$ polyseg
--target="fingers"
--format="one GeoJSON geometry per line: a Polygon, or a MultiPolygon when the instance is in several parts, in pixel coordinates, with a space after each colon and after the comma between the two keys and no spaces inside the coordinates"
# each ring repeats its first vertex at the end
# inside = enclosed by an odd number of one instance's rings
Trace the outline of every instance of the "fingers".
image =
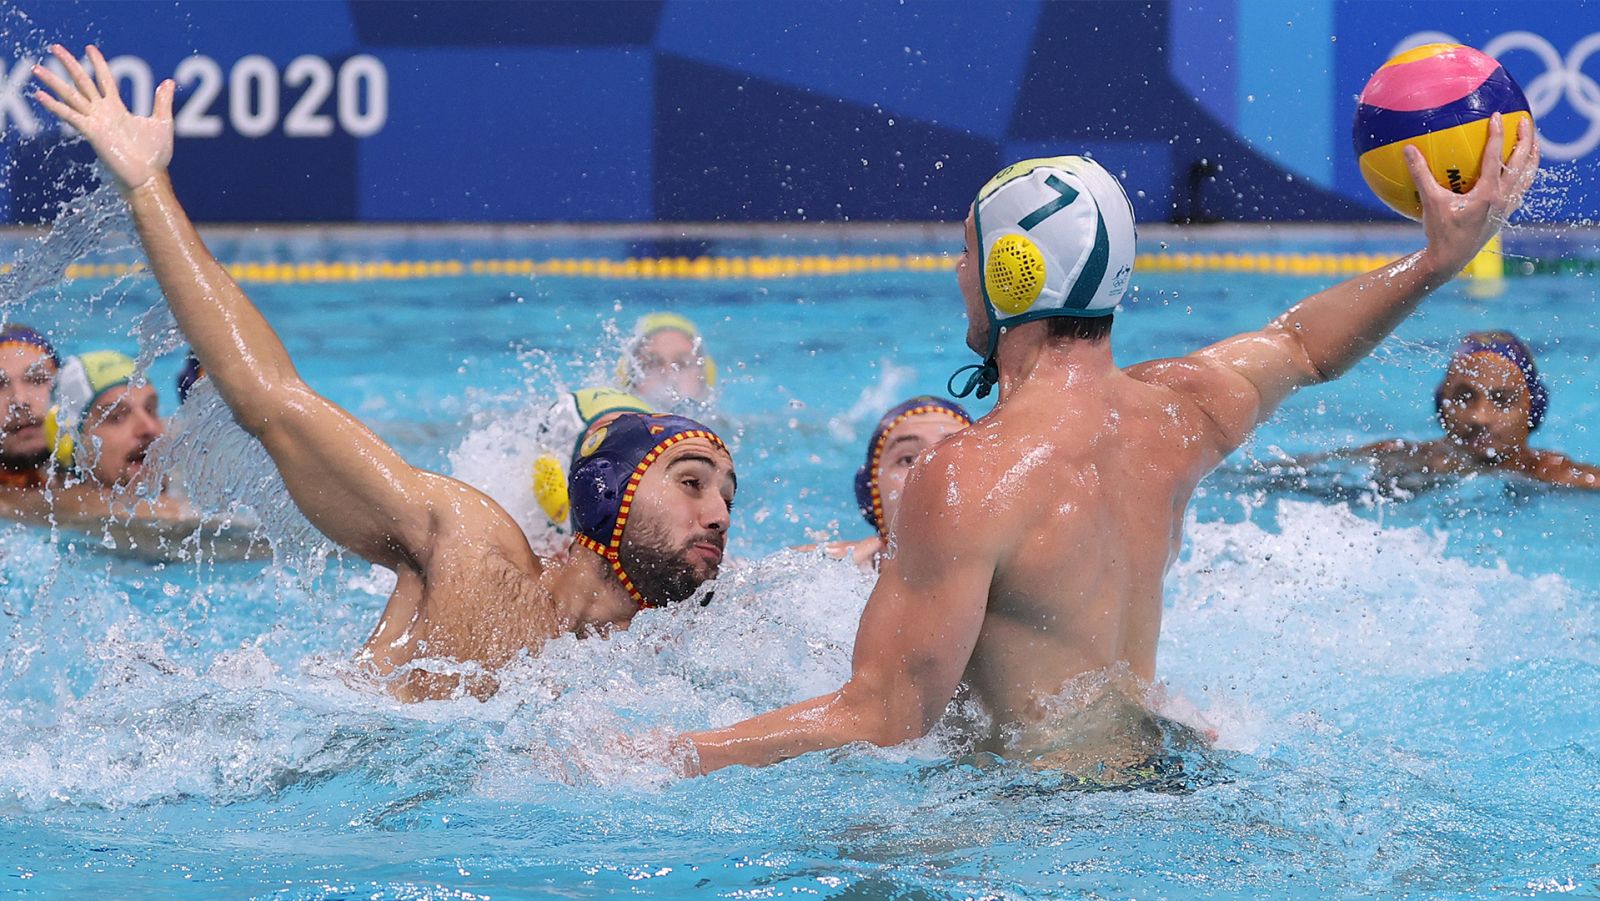
{"type": "Polygon", "coordinates": [[[60,61],[73,82],[81,93],[89,100],[99,99],[100,95],[89,76],[76,59],[62,46],[57,44],[50,47],[50,52],[60,61]]]}
{"type": "Polygon", "coordinates": [[[1497,112],[1491,115],[1488,125],[1488,135],[1481,164],[1478,184],[1486,184],[1491,185],[1497,183],[1503,168],[1504,150],[1504,137],[1503,120],[1501,114],[1497,112]]]}
{"type": "Polygon", "coordinates": [[[1522,197],[1531,185],[1537,175],[1540,155],[1536,134],[1531,121],[1524,119],[1518,124],[1518,142],[1506,167],[1513,177],[1510,193],[1519,205],[1522,197]]]}
{"type": "Polygon", "coordinates": [[[77,112],[44,91],[34,91],[34,98],[42,105],[63,121],[82,132],[87,121],[85,116],[77,112]]]}
{"type": "Polygon", "coordinates": [[[1414,145],[1407,145],[1403,151],[1404,159],[1420,198],[1436,194],[1444,189],[1439,186],[1430,169],[1421,151],[1414,145]]]}
{"type": "Polygon", "coordinates": [[[173,106],[175,91],[175,82],[171,79],[166,79],[158,87],[155,94],[155,99],[153,112],[156,119],[164,125],[170,125],[173,117],[173,106]]]}
{"type": "Polygon", "coordinates": [[[1520,176],[1523,172],[1537,170],[1540,152],[1535,131],[1530,120],[1524,118],[1518,122],[1517,143],[1506,166],[1517,172],[1520,176]]]}
{"type": "Polygon", "coordinates": [[[42,66],[36,65],[32,71],[36,78],[60,99],[59,102],[77,112],[84,113],[88,111],[88,99],[54,72],[42,66]]]}
{"type": "Polygon", "coordinates": [[[96,46],[88,45],[87,52],[101,93],[117,107],[123,107],[116,81],[103,56],[96,46]]]}

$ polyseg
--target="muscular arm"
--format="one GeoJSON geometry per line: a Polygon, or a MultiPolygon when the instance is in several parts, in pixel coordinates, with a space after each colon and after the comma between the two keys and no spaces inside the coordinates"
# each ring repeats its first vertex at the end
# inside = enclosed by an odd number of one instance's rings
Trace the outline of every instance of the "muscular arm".
{"type": "Polygon", "coordinates": [[[323,534],[366,559],[386,566],[415,565],[417,552],[427,544],[431,508],[446,480],[415,469],[351,415],[311,389],[297,373],[282,342],[240,288],[208,251],[177,200],[164,172],[125,194],[153,271],[184,334],[241,427],[262,442],[278,468],[296,504],[323,534]]]}
{"type": "Polygon", "coordinates": [[[436,509],[466,489],[442,477],[415,470],[353,417],[309,388],[298,376],[281,341],[244,293],[208,251],[176,197],[165,170],[172,152],[172,81],[164,82],[157,92],[153,117],[133,117],[124,107],[102,56],[94,46],[88,49],[98,86],[64,48],[51,48],[69,72],[71,84],[37,66],[34,72],[60,99],[38,92],[40,101],[83,134],[115,178],[127,203],[154,273],[185,336],[241,426],[262,442],[282,474],[295,503],[326,536],[370,561],[390,567],[419,566],[418,555],[428,546],[436,509]]]}
{"type": "Polygon", "coordinates": [[[762,766],[810,752],[865,740],[885,747],[924,735],[942,713],[961,680],[982,626],[995,565],[993,541],[986,541],[981,512],[946,506],[941,486],[960,476],[940,456],[950,452],[943,448],[917,466],[906,486],[895,527],[901,536],[895,555],[885,558],[879,580],[865,608],[857,634],[851,677],[838,691],[729,726],[686,736],[698,753],[703,773],[734,764],[762,766]]]}
{"type": "Polygon", "coordinates": [[[1155,363],[1142,376],[1160,381],[1166,369],[1183,371],[1172,386],[1188,392],[1219,425],[1229,451],[1297,389],[1339,377],[1365,356],[1419,305],[1429,293],[1451,280],[1497,231],[1516,208],[1537,169],[1538,149],[1530,127],[1523,121],[1516,148],[1507,164],[1501,165],[1503,136],[1498,115],[1491,120],[1480,179],[1469,193],[1459,196],[1436,184],[1418,152],[1408,148],[1407,161],[1422,201],[1426,248],[1395,262],[1310,296],[1259,330],[1224,340],[1184,358],[1182,367],[1155,363]]]}

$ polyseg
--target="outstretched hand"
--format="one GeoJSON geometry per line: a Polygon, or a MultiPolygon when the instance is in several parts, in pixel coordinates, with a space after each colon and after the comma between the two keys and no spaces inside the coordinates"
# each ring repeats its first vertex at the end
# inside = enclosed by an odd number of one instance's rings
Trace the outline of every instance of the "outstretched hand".
{"type": "Polygon", "coordinates": [[[98,48],[90,44],[86,51],[95,74],[93,79],[64,47],[52,44],[50,52],[63,64],[71,83],[40,65],[31,71],[55,96],[40,89],[33,96],[46,108],[81,133],[116,180],[125,196],[162,175],[173,153],[173,100],[176,85],[170,78],[162,82],[155,92],[152,117],[133,116],[120,98],[116,81],[98,48]]]}
{"type": "Polygon", "coordinates": [[[1405,147],[1404,155],[1422,205],[1422,220],[1428,245],[1428,251],[1452,274],[1460,270],[1501,228],[1519,206],[1538,169],[1539,151],[1531,122],[1525,118],[1518,123],[1517,145],[1508,160],[1503,160],[1504,135],[1502,117],[1497,113],[1490,118],[1487,140],[1478,180],[1467,194],[1456,194],[1438,183],[1432,175],[1422,154],[1414,145],[1405,147]]]}

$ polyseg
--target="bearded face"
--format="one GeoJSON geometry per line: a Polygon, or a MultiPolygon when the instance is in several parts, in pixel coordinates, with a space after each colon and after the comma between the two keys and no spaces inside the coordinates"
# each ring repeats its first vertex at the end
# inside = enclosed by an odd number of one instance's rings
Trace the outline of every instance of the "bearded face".
{"type": "Polygon", "coordinates": [[[629,524],[619,551],[621,564],[641,596],[651,605],[658,606],[680,602],[691,597],[701,584],[717,575],[725,539],[721,532],[705,531],[676,542],[663,523],[641,520],[629,524]],[[708,548],[716,548],[713,555],[708,548]]]}
{"type": "Polygon", "coordinates": [[[50,394],[56,371],[55,362],[46,352],[33,347],[14,342],[0,345],[0,467],[12,469],[34,469],[49,459],[50,449],[45,438],[42,423],[50,404],[50,394]]]}

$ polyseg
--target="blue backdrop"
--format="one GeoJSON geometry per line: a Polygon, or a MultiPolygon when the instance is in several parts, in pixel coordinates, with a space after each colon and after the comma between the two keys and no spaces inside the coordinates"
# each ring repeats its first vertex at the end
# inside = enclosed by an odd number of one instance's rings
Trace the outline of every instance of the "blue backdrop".
{"type": "Polygon", "coordinates": [[[902,3],[876,0],[430,2],[68,3],[13,0],[0,15],[0,162],[5,172],[0,210],[13,223],[52,218],[87,148],[62,145],[59,128],[28,98],[28,68],[49,42],[102,44],[126,87],[147,93],[163,76],[180,78],[176,181],[197,219],[234,221],[630,221],[959,219],[977,186],[1005,162],[1026,156],[1088,151],[1123,176],[1143,220],[1277,220],[1389,218],[1361,183],[1348,136],[1356,95],[1370,73],[1400,45],[1428,38],[1460,40],[1494,52],[1529,92],[1553,173],[1536,207],[1542,219],[1590,220],[1600,211],[1600,7],[1583,0],[1460,3],[1425,0],[1176,0],[1169,2],[902,3]]]}

